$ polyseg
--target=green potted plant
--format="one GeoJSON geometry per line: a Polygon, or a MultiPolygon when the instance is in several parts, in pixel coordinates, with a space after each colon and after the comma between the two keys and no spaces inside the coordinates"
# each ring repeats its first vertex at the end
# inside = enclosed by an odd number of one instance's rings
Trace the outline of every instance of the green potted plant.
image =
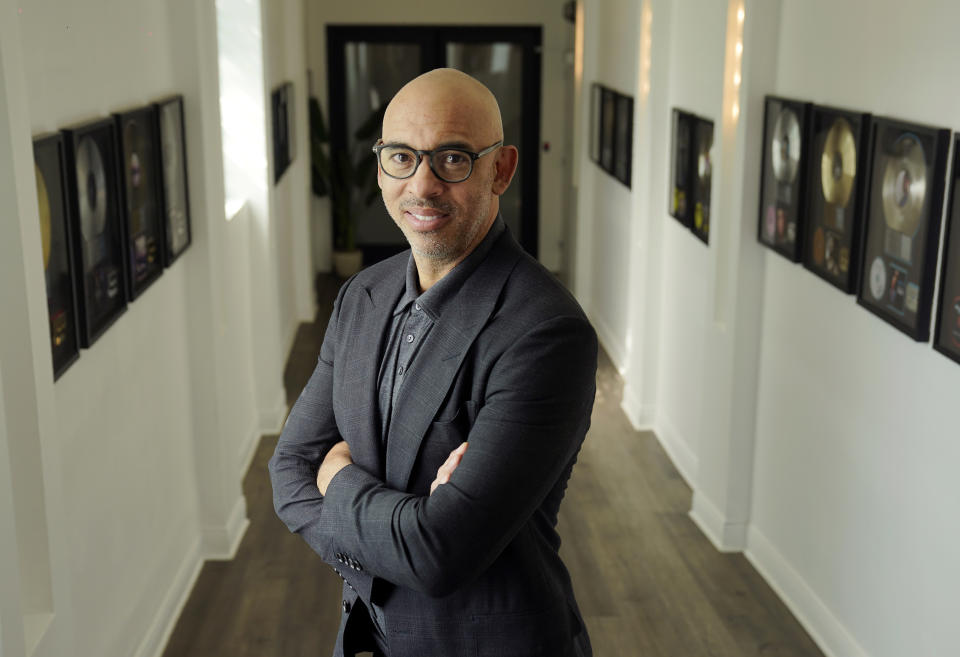
{"type": "MultiPolygon", "coordinates": [[[[352,150],[334,150],[331,146],[328,132],[319,102],[314,96],[309,101],[311,145],[311,172],[313,193],[320,197],[329,196],[331,201],[331,210],[334,233],[333,264],[335,273],[343,278],[358,272],[362,265],[362,251],[356,247],[356,228],[357,214],[371,204],[378,194],[375,171],[376,161],[367,147],[356,147],[352,150]]],[[[372,145],[374,137],[379,131],[386,106],[372,112],[353,134],[354,138],[362,144],[368,142],[372,145]]]]}

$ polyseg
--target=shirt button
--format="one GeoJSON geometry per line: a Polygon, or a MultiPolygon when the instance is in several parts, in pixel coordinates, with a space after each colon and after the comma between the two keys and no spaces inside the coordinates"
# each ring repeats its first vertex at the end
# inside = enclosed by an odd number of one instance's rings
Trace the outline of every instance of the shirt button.
{"type": "Polygon", "coordinates": [[[414,335],[410,334],[409,333],[406,337],[406,341],[411,344],[414,340],[414,335]]]}
{"type": "Polygon", "coordinates": [[[418,304],[414,304],[416,305],[414,307],[416,311],[420,311],[421,310],[421,306],[418,304]]]}
{"type": "Polygon", "coordinates": [[[405,370],[403,365],[399,365],[397,369],[397,372],[398,376],[402,376],[403,375],[405,370]]]}

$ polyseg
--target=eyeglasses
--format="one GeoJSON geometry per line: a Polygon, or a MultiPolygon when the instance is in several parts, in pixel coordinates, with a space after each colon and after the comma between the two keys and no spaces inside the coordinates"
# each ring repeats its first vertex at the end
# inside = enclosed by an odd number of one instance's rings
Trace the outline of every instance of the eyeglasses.
{"type": "Polygon", "coordinates": [[[414,175],[425,155],[431,170],[440,180],[449,183],[456,183],[464,181],[471,175],[476,160],[503,145],[503,139],[477,153],[459,148],[445,148],[433,150],[418,150],[402,144],[378,144],[373,146],[372,151],[376,154],[380,168],[387,175],[396,179],[405,179],[414,175]]]}

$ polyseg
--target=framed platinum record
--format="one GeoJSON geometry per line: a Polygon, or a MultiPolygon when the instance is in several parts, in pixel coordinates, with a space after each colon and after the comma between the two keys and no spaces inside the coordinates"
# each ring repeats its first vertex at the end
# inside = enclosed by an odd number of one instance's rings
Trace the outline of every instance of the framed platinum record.
{"type": "Polygon", "coordinates": [[[874,119],[870,144],[872,153],[858,303],[917,341],[929,340],[931,314],[945,185],[946,164],[949,145],[949,130],[907,123],[891,119],[874,119]]]}
{"type": "Polygon", "coordinates": [[[960,364],[960,135],[954,141],[952,175],[949,183],[950,193],[950,200],[946,226],[940,283],[940,298],[934,342],[935,349],[960,364]]]}
{"type": "Polygon", "coordinates": [[[765,98],[764,132],[762,161],[760,213],[757,240],[796,263],[801,259],[804,228],[808,148],[807,139],[811,103],[769,96],[765,98]]]}
{"type": "Polygon", "coordinates": [[[79,356],[79,331],[77,318],[70,215],[66,197],[64,149],[63,139],[60,133],[36,137],[33,143],[40,226],[47,301],[54,380],[58,379],[79,356]]]}
{"type": "Polygon", "coordinates": [[[67,187],[74,242],[74,278],[77,284],[78,313],[81,347],[89,348],[126,309],[123,237],[119,191],[115,123],[112,119],[105,119],[63,130],[67,167],[67,187]]]}
{"type": "Polygon", "coordinates": [[[170,266],[189,246],[192,240],[187,171],[183,97],[178,95],[155,103],[157,114],[160,152],[163,211],[162,215],[165,241],[164,256],[166,266],[170,266]]]}

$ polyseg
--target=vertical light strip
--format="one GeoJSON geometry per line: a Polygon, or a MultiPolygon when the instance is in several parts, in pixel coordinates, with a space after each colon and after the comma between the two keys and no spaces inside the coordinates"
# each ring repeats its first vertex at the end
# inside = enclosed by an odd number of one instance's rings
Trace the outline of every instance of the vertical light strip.
{"type": "Polygon", "coordinates": [[[641,64],[641,85],[642,101],[646,101],[650,88],[651,49],[652,19],[653,21],[652,9],[650,5],[650,0],[643,3],[642,14],[640,66],[641,64]]]}
{"type": "Polygon", "coordinates": [[[731,82],[733,86],[732,95],[733,100],[730,109],[730,115],[733,121],[737,121],[740,113],[740,87],[742,80],[743,44],[743,29],[745,18],[745,11],[742,3],[738,8],[736,14],[737,21],[734,30],[734,61],[733,72],[731,78],[731,82]]]}

